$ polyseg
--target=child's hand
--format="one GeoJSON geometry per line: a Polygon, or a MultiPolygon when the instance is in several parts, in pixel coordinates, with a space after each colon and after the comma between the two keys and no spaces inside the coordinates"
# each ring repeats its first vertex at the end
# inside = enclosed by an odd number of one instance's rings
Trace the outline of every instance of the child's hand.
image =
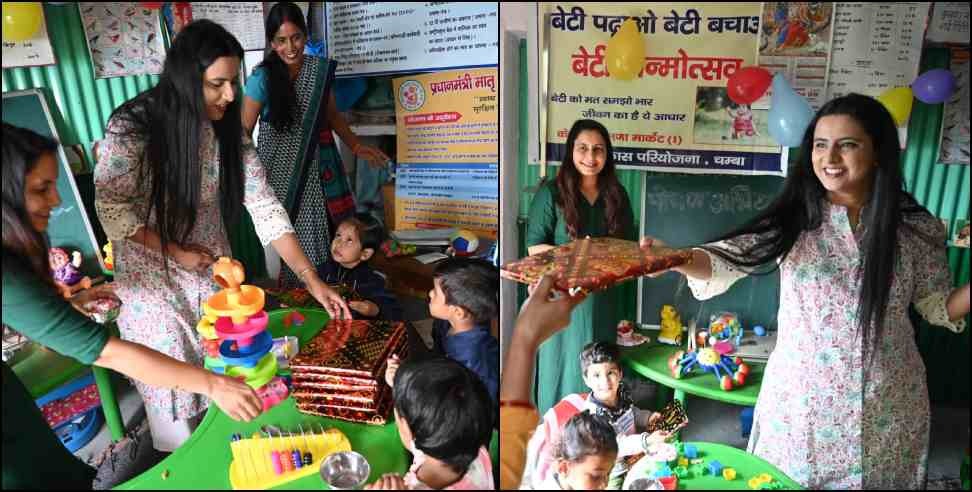
{"type": "Polygon", "coordinates": [[[348,308],[368,317],[374,317],[378,315],[379,309],[375,303],[370,301],[348,301],[348,308]]]}
{"type": "Polygon", "coordinates": [[[655,422],[659,420],[662,416],[663,415],[659,412],[653,412],[649,417],[647,423],[647,427],[651,429],[655,422]]]}
{"type": "Polygon", "coordinates": [[[392,355],[387,361],[385,374],[385,378],[386,384],[390,387],[394,387],[394,378],[396,373],[401,363],[400,358],[396,355],[392,355]]]}
{"type": "Polygon", "coordinates": [[[652,432],[652,433],[648,435],[647,440],[647,444],[663,443],[669,441],[672,437],[672,433],[662,430],[652,432]]]}
{"type": "Polygon", "coordinates": [[[407,489],[401,476],[393,473],[387,473],[375,482],[367,486],[366,485],[366,490],[405,490],[407,489]]]}

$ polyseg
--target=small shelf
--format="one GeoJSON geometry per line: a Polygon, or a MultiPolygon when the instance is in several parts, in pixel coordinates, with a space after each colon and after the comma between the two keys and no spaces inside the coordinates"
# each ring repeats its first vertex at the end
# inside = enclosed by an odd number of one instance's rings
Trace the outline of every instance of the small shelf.
{"type": "Polygon", "coordinates": [[[358,136],[373,136],[396,135],[396,125],[392,124],[385,124],[381,125],[377,124],[359,124],[355,125],[350,125],[350,128],[353,133],[358,136]]]}

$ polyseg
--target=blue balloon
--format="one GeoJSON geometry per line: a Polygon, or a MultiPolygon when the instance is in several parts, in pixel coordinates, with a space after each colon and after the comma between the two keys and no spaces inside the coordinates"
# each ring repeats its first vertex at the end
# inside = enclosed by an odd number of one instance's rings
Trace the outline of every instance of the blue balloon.
{"type": "Polygon", "coordinates": [[[803,136],[813,117],[814,112],[805,98],[796,93],[781,74],[776,74],[773,79],[771,105],[768,117],[768,126],[770,135],[781,145],[788,147],[797,147],[801,145],[803,136]]]}
{"type": "Polygon", "coordinates": [[[943,69],[934,69],[921,74],[911,85],[915,97],[926,104],[937,104],[947,101],[951,96],[955,90],[956,82],[954,75],[949,70],[943,69]]]}

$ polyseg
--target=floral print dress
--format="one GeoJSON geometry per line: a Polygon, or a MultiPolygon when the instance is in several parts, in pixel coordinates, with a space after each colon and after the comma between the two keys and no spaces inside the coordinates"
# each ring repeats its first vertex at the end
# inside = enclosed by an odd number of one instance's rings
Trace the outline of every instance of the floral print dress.
{"type": "MultiPolygon", "coordinates": [[[[114,118],[109,121],[95,173],[97,213],[107,235],[113,244],[115,291],[123,303],[117,322],[123,339],[142,344],[176,359],[202,367],[204,356],[200,337],[195,328],[202,315],[202,304],[220,288],[213,282],[212,271],[194,272],[182,268],[172,257],[168,258],[168,283],[160,253],[128,239],[145,224],[145,213],[150,201],[148,187],[139,188],[137,176],[146,143],[120,134],[129,130],[127,122],[114,118]]],[[[228,256],[232,254],[220,212],[218,143],[211,124],[206,123],[201,138],[200,159],[202,164],[200,201],[195,224],[187,241],[209,248],[216,256],[228,256]]],[[[251,215],[261,242],[265,245],[293,230],[285,211],[267,184],[264,171],[251,141],[244,136],[243,154],[244,172],[244,205],[251,215]]],[[[173,421],[186,420],[203,412],[209,404],[203,395],[151,386],[134,381],[149,411],[173,421]]],[[[155,212],[148,220],[149,227],[156,226],[155,212]]]]}
{"type": "MultiPolygon", "coordinates": [[[[939,221],[929,215],[905,218],[908,226],[898,228],[899,249],[881,339],[870,341],[874,360],[869,364],[863,360],[863,344],[857,329],[858,294],[862,279],[860,244],[865,227],[851,228],[846,208],[825,201],[822,224],[817,230],[802,233],[780,269],[781,291],[776,348],[769,359],[756,406],[748,451],[770,462],[800,484],[811,489],[851,488],[912,489],[924,488],[928,454],[930,415],[925,368],[916,346],[914,328],[908,317],[908,306],[914,303],[919,313],[930,322],[961,333],[966,322],[950,322],[944,305],[952,287],[945,251],[945,233],[939,221]],[[914,232],[934,240],[934,246],[914,232]]],[[[722,293],[745,274],[711,253],[712,277],[709,281],[688,280],[693,293],[700,301],[722,293]]],[[[720,244],[736,249],[755,240],[752,236],[741,236],[720,244]]]]}

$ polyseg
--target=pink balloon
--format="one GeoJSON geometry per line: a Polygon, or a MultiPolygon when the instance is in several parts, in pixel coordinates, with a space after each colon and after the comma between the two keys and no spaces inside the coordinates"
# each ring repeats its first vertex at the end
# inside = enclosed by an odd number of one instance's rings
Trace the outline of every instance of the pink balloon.
{"type": "Polygon", "coordinates": [[[738,69],[727,81],[727,94],[730,99],[738,104],[750,104],[756,101],[762,97],[768,89],[772,81],[772,76],[769,71],[760,67],[749,66],[738,69]]]}

